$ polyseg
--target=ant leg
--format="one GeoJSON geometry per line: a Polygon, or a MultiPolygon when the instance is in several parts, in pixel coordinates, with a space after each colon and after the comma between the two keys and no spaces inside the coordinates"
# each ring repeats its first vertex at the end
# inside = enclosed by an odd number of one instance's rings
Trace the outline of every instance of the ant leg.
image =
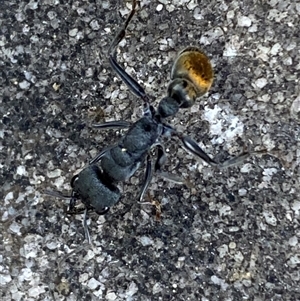
{"type": "MultiPolygon", "coordinates": [[[[118,128],[120,129],[129,128],[131,125],[131,123],[126,121],[110,121],[112,122],[108,122],[100,124],[94,124],[93,127],[101,129],[114,129],[118,128]]],[[[110,146],[106,148],[105,148],[88,163],[91,165],[101,160],[101,159],[105,154],[107,152],[111,149],[115,147],[116,146],[110,146]]]]}
{"type": "Polygon", "coordinates": [[[146,167],[145,178],[142,187],[139,197],[139,201],[141,202],[148,188],[152,178],[152,164],[151,159],[149,154],[148,153],[147,159],[147,163],[146,167]]]}
{"type": "Polygon", "coordinates": [[[121,40],[125,37],[126,31],[127,28],[130,22],[136,11],[136,0],[133,0],[132,5],[132,9],[123,26],[115,37],[109,48],[109,61],[113,69],[121,79],[129,88],[135,95],[141,98],[144,102],[148,104],[149,102],[149,98],[144,89],[138,82],[123,69],[118,63],[116,57],[116,49],[121,40]]]}
{"type": "Polygon", "coordinates": [[[157,159],[155,163],[155,169],[154,167],[155,172],[161,172],[161,169],[164,164],[165,164],[167,157],[165,153],[164,147],[163,146],[159,144],[158,146],[157,144],[157,159]]]}
{"type": "Polygon", "coordinates": [[[100,153],[93,158],[89,163],[91,165],[101,160],[102,157],[110,150],[116,146],[114,145],[103,149],[100,153]]]}
{"type": "MultiPolygon", "coordinates": [[[[77,198],[76,197],[76,193],[73,191],[72,191],[70,199],[69,207],[66,212],[67,214],[74,215],[81,214],[87,209],[85,208],[76,208],[76,202],[77,198]]],[[[75,181],[70,182],[72,183],[75,181]]]]}
{"type": "MultiPolygon", "coordinates": [[[[149,153],[147,157],[147,162],[145,176],[144,182],[140,193],[139,199],[140,203],[144,197],[145,193],[147,190],[151,181],[153,173],[152,172],[152,164],[151,159],[149,153]]],[[[161,171],[161,168],[164,164],[166,160],[166,157],[164,149],[162,145],[158,144],[157,147],[157,159],[156,159],[154,171],[157,172],[164,177],[168,178],[167,174],[161,171]]]]}
{"type": "MultiPolygon", "coordinates": [[[[67,211],[67,214],[79,214],[83,212],[84,210],[84,208],[76,208],[76,199],[77,201],[76,194],[76,193],[73,189],[71,195],[70,200],[69,207],[67,211]]],[[[74,183],[77,181],[78,177],[78,175],[76,175],[72,177],[71,182],[70,184],[72,188],[74,187],[74,183]]]]}
{"type": "Polygon", "coordinates": [[[110,207],[106,207],[101,211],[97,211],[95,212],[99,215],[103,215],[107,213],[110,209],[110,207]]]}
{"type": "Polygon", "coordinates": [[[161,145],[157,145],[157,159],[155,163],[155,169],[154,169],[157,174],[166,180],[173,182],[177,184],[187,184],[187,181],[176,175],[168,173],[164,171],[162,171],[162,166],[165,164],[167,157],[165,153],[164,147],[161,145]]]}
{"type": "Polygon", "coordinates": [[[218,164],[220,169],[230,167],[238,165],[243,162],[253,154],[250,152],[244,152],[239,155],[230,159],[227,160],[223,162],[218,164]]]}
{"type": "Polygon", "coordinates": [[[136,6],[137,2],[138,1],[134,0],[132,2],[132,7],[131,11],[129,15],[124,23],[123,27],[121,28],[119,32],[115,37],[109,48],[109,52],[111,55],[115,54],[116,48],[120,42],[125,36],[126,32],[126,30],[130,22],[136,11],[136,6]]]}
{"type": "Polygon", "coordinates": [[[72,197],[69,195],[65,195],[57,191],[44,190],[44,192],[43,193],[47,195],[54,196],[52,197],[57,197],[63,199],[69,199],[72,197]]]}
{"type": "Polygon", "coordinates": [[[223,162],[222,163],[218,163],[214,160],[209,157],[200,147],[192,138],[186,136],[182,136],[178,135],[181,139],[183,143],[185,148],[197,157],[201,158],[204,161],[212,166],[220,168],[225,168],[237,165],[239,164],[256,152],[245,152],[236,157],[234,157],[223,162]]]}
{"type": "Polygon", "coordinates": [[[184,147],[194,155],[201,158],[203,160],[207,163],[213,166],[217,166],[218,164],[218,163],[209,157],[200,147],[193,139],[187,136],[184,136],[180,137],[184,145],[184,147]]]}
{"type": "Polygon", "coordinates": [[[98,124],[93,124],[92,127],[102,130],[103,129],[122,129],[129,128],[131,125],[131,123],[126,121],[120,120],[116,121],[112,121],[98,124]]]}
{"type": "Polygon", "coordinates": [[[76,214],[75,212],[77,211],[75,207],[76,203],[75,192],[73,191],[72,190],[71,197],[68,210],[66,211],[70,214],[76,214]]]}
{"type": "Polygon", "coordinates": [[[134,94],[142,99],[145,103],[149,103],[149,98],[145,91],[143,87],[120,66],[117,62],[115,58],[111,55],[110,54],[109,60],[111,65],[114,70],[119,76],[121,79],[129,88],[134,94]]]}
{"type": "Polygon", "coordinates": [[[91,244],[91,240],[88,228],[87,221],[87,214],[88,210],[87,207],[84,211],[83,224],[85,235],[86,240],[87,238],[88,244],[91,244]]]}

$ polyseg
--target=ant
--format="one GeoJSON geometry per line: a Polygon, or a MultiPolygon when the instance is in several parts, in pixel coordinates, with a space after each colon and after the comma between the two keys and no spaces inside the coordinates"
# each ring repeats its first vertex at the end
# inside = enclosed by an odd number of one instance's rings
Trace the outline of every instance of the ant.
{"type": "Polygon", "coordinates": [[[106,148],[90,161],[88,166],[72,178],[71,183],[72,191],[71,196],[63,196],[58,193],[45,192],[52,195],[69,198],[70,202],[67,213],[72,214],[84,213],[84,225],[86,237],[90,241],[86,220],[87,211],[95,211],[100,215],[108,212],[109,208],[119,201],[121,194],[116,184],[127,180],[135,173],[142,163],[146,161],[145,177],[140,191],[139,202],[143,199],[154,173],[159,173],[167,179],[172,180],[171,176],[161,170],[166,160],[164,147],[160,141],[162,137],[177,137],[182,143],[185,149],[212,166],[221,168],[234,165],[249,157],[250,152],[242,154],[219,164],[207,155],[193,139],[178,132],[171,126],[165,122],[165,118],[173,116],[181,109],[191,107],[197,98],[205,94],[210,88],[213,82],[214,74],[212,66],[207,56],[198,47],[189,47],[181,51],[176,58],[171,71],[171,81],[168,87],[167,96],[161,99],[156,110],[150,103],[150,99],[141,85],[119,65],[116,55],[116,50],[120,42],[125,36],[127,28],[136,11],[137,1],[133,0],[131,11],[119,32],[111,43],[109,50],[109,61],[112,68],[133,93],[143,101],[143,116],[137,121],[133,123],[120,120],[94,125],[94,127],[101,129],[128,129],[127,133],[115,144],[106,148]],[[150,151],[155,148],[157,157],[154,166],[151,160],[150,151]],[[85,208],[76,208],[76,199],[81,200],[85,208]]]}

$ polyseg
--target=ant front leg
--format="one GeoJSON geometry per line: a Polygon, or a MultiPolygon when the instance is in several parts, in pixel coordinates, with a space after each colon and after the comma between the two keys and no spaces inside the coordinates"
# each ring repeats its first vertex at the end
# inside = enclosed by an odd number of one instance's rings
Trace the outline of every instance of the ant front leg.
{"type": "Polygon", "coordinates": [[[110,46],[109,51],[109,62],[113,69],[121,79],[129,88],[135,95],[141,98],[144,102],[145,103],[149,104],[149,98],[144,89],[134,78],[125,71],[123,67],[121,67],[117,61],[116,56],[116,49],[119,44],[124,37],[125,37],[126,31],[127,28],[130,22],[136,11],[136,6],[137,2],[138,1],[134,0],[132,2],[132,9],[123,26],[115,37],[110,46]]]}

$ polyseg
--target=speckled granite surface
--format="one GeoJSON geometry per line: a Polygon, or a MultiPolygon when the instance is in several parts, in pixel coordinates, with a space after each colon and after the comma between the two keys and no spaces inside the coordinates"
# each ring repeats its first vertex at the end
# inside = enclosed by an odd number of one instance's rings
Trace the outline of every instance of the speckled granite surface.
{"type": "Polygon", "coordinates": [[[211,301],[272,300],[300,300],[300,247],[300,201],[299,197],[300,167],[300,99],[299,80],[300,72],[299,1],[186,1],[143,1],[119,50],[119,60],[157,101],[165,95],[171,66],[177,52],[188,45],[200,46],[211,58],[216,74],[212,90],[190,109],[179,113],[170,123],[190,135],[211,155],[220,159],[239,154],[250,145],[254,150],[267,149],[267,154],[253,157],[239,166],[218,171],[196,160],[173,141],[166,142],[169,158],[165,169],[189,179],[193,187],[178,186],[155,176],[150,187],[150,196],[162,204],[161,220],[156,222],[154,208],[147,199],[142,205],[136,201],[143,176],[142,170],[123,185],[123,200],[104,216],[91,215],[88,221],[93,246],[86,245],[81,216],[66,216],[67,201],[43,195],[45,188],[70,193],[70,180],[99,150],[120,138],[121,132],[95,130],[91,127],[92,123],[118,119],[137,120],[141,112],[141,104],[116,77],[109,66],[106,55],[111,40],[129,11],[122,1],[62,1],[58,0],[22,1],[11,0],[0,2],[0,63],[1,171],[1,224],[0,286],[1,300],[191,300],[211,301]]]}

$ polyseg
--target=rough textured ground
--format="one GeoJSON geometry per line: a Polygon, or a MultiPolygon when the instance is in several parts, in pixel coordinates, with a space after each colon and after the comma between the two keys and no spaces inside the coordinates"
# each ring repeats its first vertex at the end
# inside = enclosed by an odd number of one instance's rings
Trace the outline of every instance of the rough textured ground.
{"type": "Polygon", "coordinates": [[[259,300],[300,300],[300,247],[300,199],[300,153],[299,26],[300,2],[291,0],[199,1],[190,0],[156,1],[144,0],[119,50],[119,60],[146,89],[156,102],[165,95],[172,63],[178,51],[189,45],[199,46],[210,56],[215,69],[215,81],[210,92],[198,101],[193,108],[181,112],[169,122],[196,140],[210,155],[222,160],[231,155],[237,155],[245,149],[267,150],[266,154],[252,157],[239,166],[219,171],[197,161],[183,150],[177,141],[166,141],[169,159],[165,169],[188,179],[194,187],[179,186],[156,177],[152,180],[150,195],[162,204],[160,221],[156,221],[154,208],[147,199],[142,205],[136,201],[143,176],[142,170],[123,185],[123,200],[104,216],[90,215],[89,224],[93,246],[86,245],[81,216],[66,216],[67,201],[44,195],[45,188],[70,194],[70,180],[95,154],[120,137],[120,132],[94,130],[90,124],[116,119],[137,120],[141,112],[141,103],[116,77],[108,63],[106,54],[111,40],[129,11],[123,1],[9,0],[0,3],[0,45],[1,185],[1,225],[0,286],[1,300],[178,300],[224,301],[259,300]]]}

